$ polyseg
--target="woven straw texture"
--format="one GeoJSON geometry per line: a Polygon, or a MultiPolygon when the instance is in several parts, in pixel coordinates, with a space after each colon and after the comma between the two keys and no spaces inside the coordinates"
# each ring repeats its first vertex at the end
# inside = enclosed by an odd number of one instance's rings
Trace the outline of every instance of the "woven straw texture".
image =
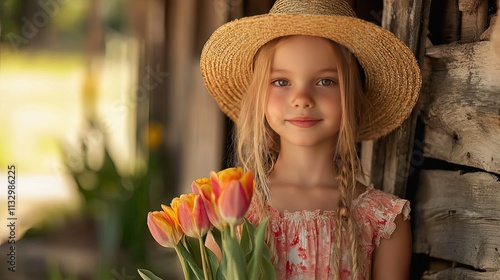
{"type": "Polygon", "coordinates": [[[374,139],[387,134],[399,126],[410,114],[417,101],[421,85],[421,73],[413,54],[403,42],[390,32],[380,27],[357,18],[348,4],[341,0],[315,0],[311,1],[295,0],[278,0],[268,14],[244,18],[227,23],[216,30],[205,44],[201,57],[200,66],[206,87],[224,113],[234,121],[239,117],[240,101],[251,79],[253,57],[261,46],[275,38],[292,35],[307,35],[327,38],[348,48],[357,58],[366,73],[365,93],[375,111],[369,116],[362,118],[358,141],[374,139]]]}

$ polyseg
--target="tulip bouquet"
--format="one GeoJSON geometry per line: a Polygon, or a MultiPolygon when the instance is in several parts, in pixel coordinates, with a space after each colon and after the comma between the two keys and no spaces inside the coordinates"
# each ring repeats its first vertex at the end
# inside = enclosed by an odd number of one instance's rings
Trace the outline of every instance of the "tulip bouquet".
{"type": "MultiPolygon", "coordinates": [[[[193,193],[182,195],[173,199],[170,206],[162,205],[162,211],[148,212],[147,223],[150,231],[154,239],[162,246],[175,249],[179,258],[185,279],[207,280],[212,279],[248,280],[265,279],[275,279],[275,272],[270,260],[270,251],[264,241],[267,219],[256,228],[244,218],[252,199],[254,191],[254,181],[252,172],[243,172],[242,168],[238,167],[210,173],[210,178],[204,178],[193,181],[192,186],[193,193]],[[222,256],[220,262],[215,254],[205,246],[205,240],[209,231],[221,250],[222,256]]],[[[143,279],[161,279],[148,270],[141,269],[137,270],[143,279]]]]}

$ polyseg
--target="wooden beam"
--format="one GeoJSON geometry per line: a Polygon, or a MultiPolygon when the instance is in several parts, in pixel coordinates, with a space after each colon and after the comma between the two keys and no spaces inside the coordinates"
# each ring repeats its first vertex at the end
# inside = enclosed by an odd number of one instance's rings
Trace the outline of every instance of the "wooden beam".
{"type": "MultiPolygon", "coordinates": [[[[412,151],[417,113],[416,111],[395,131],[379,140],[369,141],[362,143],[362,150],[361,161],[365,170],[370,170],[370,173],[366,174],[367,180],[383,190],[397,195],[401,197],[405,197],[406,191],[406,186],[412,151]]],[[[430,1],[421,1],[411,0],[407,1],[389,0],[384,0],[384,8],[382,20],[382,26],[395,33],[401,40],[407,44],[414,53],[418,53],[420,47],[421,29],[426,30],[427,27],[422,27],[422,22],[425,22],[424,18],[428,17],[430,1]]]]}
{"type": "Polygon", "coordinates": [[[428,50],[425,65],[423,69],[424,79],[423,99],[425,104],[422,114],[422,118],[425,125],[424,140],[424,156],[447,161],[453,163],[475,167],[500,174],[500,78],[500,58],[496,58],[491,49],[491,43],[486,41],[468,44],[458,44],[433,47],[428,50]]]}
{"type": "Polygon", "coordinates": [[[500,271],[486,272],[475,271],[473,270],[461,267],[451,268],[439,272],[438,273],[426,274],[420,280],[447,280],[451,279],[458,280],[467,280],[471,279],[478,280],[489,280],[500,279],[500,271]]]}
{"type": "Polygon", "coordinates": [[[420,172],[419,181],[420,185],[415,198],[413,215],[414,223],[414,240],[413,249],[415,253],[423,253],[432,257],[451,261],[485,271],[494,271],[500,269],[500,210],[500,183],[497,176],[482,172],[462,174],[458,171],[426,170],[420,172]]]}

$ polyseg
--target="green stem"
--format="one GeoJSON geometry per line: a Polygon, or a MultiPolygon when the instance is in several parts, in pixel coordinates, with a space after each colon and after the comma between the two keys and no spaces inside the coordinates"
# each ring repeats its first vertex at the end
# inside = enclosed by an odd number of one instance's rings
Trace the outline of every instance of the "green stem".
{"type": "Polygon", "coordinates": [[[204,275],[205,280],[213,279],[212,278],[212,273],[210,267],[210,266],[208,263],[208,258],[205,245],[202,238],[198,238],[201,252],[202,262],[203,269],[204,275]]]}
{"type": "Polygon", "coordinates": [[[236,227],[234,225],[230,225],[230,231],[231,239],[232,237],[235,241],[236,239],[236,227]]]}
{"type": "Polygon", "coordinates": [[[174,247],[180,261],[184,276],[185,279],[188,279],[189,277],[184,261],[178,246],[183,246],[181,245],[177,245],[174,247]]]}
{"type": "MultiPolygon", "coordinates": [[[[238,279],[238,276],[236,271],[237,267],[236,269],[235,259],[231,259],[228,263],[230,275],[232,274],[232,279],[238,279]]],[[[236,227],[233,225],[231,224],[229,225],[230,229],[230,238],[234,239],[232,240],[237,240],[236,237],[236,227]]]]}

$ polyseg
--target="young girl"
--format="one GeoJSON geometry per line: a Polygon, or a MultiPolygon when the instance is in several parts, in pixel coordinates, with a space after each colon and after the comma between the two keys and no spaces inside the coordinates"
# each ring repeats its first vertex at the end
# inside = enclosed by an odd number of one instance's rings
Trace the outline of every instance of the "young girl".
{"type": "MultiPolygon", "coordinates": [[[[226,24],[215,31],[205,45],[201,58],[201,69],[208,89],[220,107],[238,125],[235,136],[238,164],[254,172],[256,180],[255,194],[247,218],[257,225],[264,217],[269,217],[267,242],[272,250],[278,279],[408,279],[411,250],[411,236],[408,201],[363,185],[356,180],[361,173],[356,143],[387,134],[401,124],[410,113],[418,97],[421,81],[418,65],[409,49],[391,33],[379,27],[356,18],[350,6],[341,0],[277,0],[269,14],[240,19],[226,24]]],[[[209,238],[206,244],[215,252],[221,252],[209,238]]]]}

